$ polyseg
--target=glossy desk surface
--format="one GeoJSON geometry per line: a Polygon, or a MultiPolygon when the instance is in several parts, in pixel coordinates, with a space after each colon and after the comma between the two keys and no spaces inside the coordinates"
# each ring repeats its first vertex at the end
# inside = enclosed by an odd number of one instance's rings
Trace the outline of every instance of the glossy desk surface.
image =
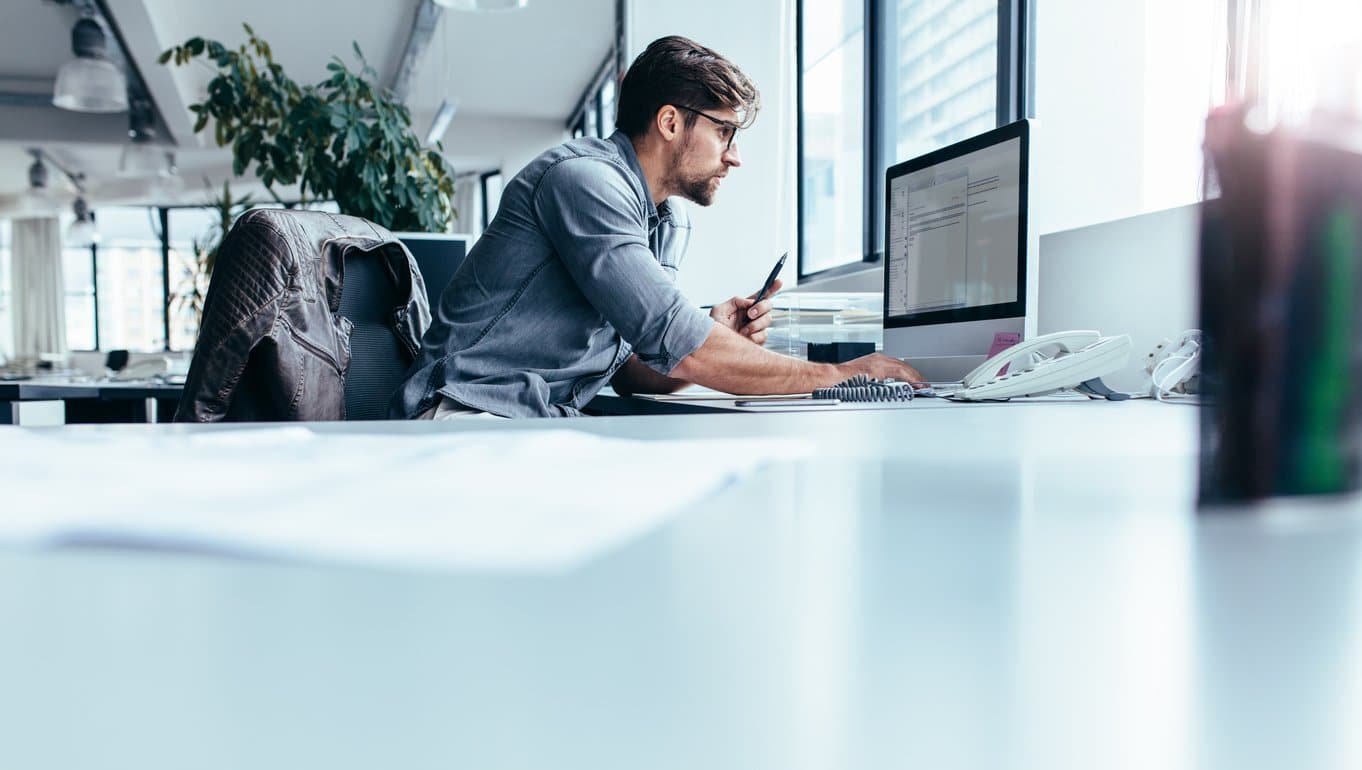
{"type": "MultiPolygon", "coordinates": [[[[1355,499],[1272,506],[1248,513],[1195,514],[1195,410],[1184,405],[1094,404],[982,405],[883,412],[594,418],[552,425],[626,437],[789,436],[814,440],[820,456],[771,464],[651,533],[568,573],[509,575],[285,564],[135,551],[0,551],[0,768],[741,768],[752,770],[806,768],[1357,768],[1362,764],[1362,529],[1355,499]]],[[[319,431],[536,430],[545,422],[475,424],[324,424],[319,431]]],[[[212,429],[181,426],[72,426],[53,430],[133,432],[212,429]]],[[[430,504],[457,504],[457,493],[431,479],[430,504]]],[[[165,500],[164,505],[212,506],[208,493],[201,501],[165,500]]]]}

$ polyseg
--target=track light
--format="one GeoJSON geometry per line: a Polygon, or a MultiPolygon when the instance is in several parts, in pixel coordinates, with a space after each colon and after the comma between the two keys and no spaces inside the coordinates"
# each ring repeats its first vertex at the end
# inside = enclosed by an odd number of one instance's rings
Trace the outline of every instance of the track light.
{"type": "Polygon", "coordinates": [[[127,81],[122,71],[106,57],[106,36],[100,24],[92,18],[84,17],[76,23],[72,31],[72,49],[77,57],[63,65],[58,72],[52,102],[56,107],[79,112],[106,113],[122,112],[128,109],[127,81]]]}
{"type": "Polygon", "coordinates": [[[65,235],[65,245],[75,247],[87,247],[99,241],[99,236],[95,228],[93,212],[89,208],[88,204],[83,195],[75,199],[73,210],[76,218],[67,229],[65,235]]]}
{"type": "Polygon", "coordinates": [[[125,146],[119,161],[118,175],[122,177],[167,177],[176,173],[171,154],[161,145],[156,143],[156,136],[149,103],[140,100],[134,104],[130,114],[129,144],[125,146]]]}
{"type": "Polygon", "coordinates": [[[446,98],[442,100],[425,139],[427,145],[432,146],[441,141],[448,129],[449,125],[457,110],[459,103],[457,99],[451,100],[446,98]]]}
{"type": "Polygon", "coordinates": [[[48,187],[49,173],[40,150],[29,150],[34,159],[28,170],[29,187],[20,199],[16,216],[20,218],[31,217],[46,217],[54,215],[56,204],[48,187]]]}

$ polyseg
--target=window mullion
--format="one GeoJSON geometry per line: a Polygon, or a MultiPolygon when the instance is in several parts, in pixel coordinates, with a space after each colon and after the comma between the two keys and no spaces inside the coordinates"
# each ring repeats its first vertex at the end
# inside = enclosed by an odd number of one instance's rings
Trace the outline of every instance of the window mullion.
{"type": "Polygon", "coordinates": [[[880,65],[882,4],[869,0],[864,5],[864,93],[865,115],[863,130],[864,197],[865,205],[862,262],[874,263],[880,258],[876,248],[878,181],[883,159],[883,152],[880,139],[883,110],[883,91],[880,86],[884,74],[880,65]]]}
{"type": "Polygon", "coordinates": [[[170,310],[171,306],[170,276],[169,257],[168,208],[159,207],[159,217],[161,233],[161,253],[162,275],[163,305],[162,309],[163,331],[163,350],[169,352],[171,348],[170,339],[171,314],[170,310]]]}
{"type": "Polygon", "coordinates": [[[94,328],[93,349],[97,351],[101,349],[100,332],[98,261],[98,248],[96,243],[92,243],[90,247],[91,263],[91,283],[93,298],[93,318],[94,328]]]}

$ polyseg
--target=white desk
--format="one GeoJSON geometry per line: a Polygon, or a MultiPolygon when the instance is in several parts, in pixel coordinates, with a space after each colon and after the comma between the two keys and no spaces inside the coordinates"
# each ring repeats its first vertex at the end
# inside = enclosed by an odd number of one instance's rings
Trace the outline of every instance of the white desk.
{"type": "MultiPolygon", "coordinates": [[[[1193,512],[1195,408],[1144,403],[973,407],[832,414],[602,418],[573,421],[580,430],[628,437],[803,436],[816,440],[823,457],[768,467],[645,537],[565,575],[519,576],[295,566],[196,556],[84,550],[0,553],[0,768],[739,768],[750,770],[806,768],[1198,768],[1357,768],[1362,758],[1362,525],[1351,501],[1264,516],[1197,517],[1193,512]]],[[[421,423],[318,426],[318,430],[412,432],[490,427],[421,423]]],[[[70,426],[59,431],[203,430],[184,426],[70,426]]],[[[498,423],[498,430],[534,430],[543,422],[498,423]]],[[[431,504],[451,498],[432,480],[431,504]]]]}

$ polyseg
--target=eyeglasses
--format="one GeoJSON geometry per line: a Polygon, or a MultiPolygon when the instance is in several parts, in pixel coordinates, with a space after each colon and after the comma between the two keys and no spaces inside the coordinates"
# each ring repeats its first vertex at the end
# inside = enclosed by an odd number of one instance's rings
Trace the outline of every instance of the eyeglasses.
{"type": "Polygon", "coordinates": [[[721,131],[720,138],[726,138],[725,153],[731,148],[740,127],[737,123],[716,118],[702,111],[682,105],[673,105],[681,109],[703,117],[720,126],[725,131],[721,131]]]}

